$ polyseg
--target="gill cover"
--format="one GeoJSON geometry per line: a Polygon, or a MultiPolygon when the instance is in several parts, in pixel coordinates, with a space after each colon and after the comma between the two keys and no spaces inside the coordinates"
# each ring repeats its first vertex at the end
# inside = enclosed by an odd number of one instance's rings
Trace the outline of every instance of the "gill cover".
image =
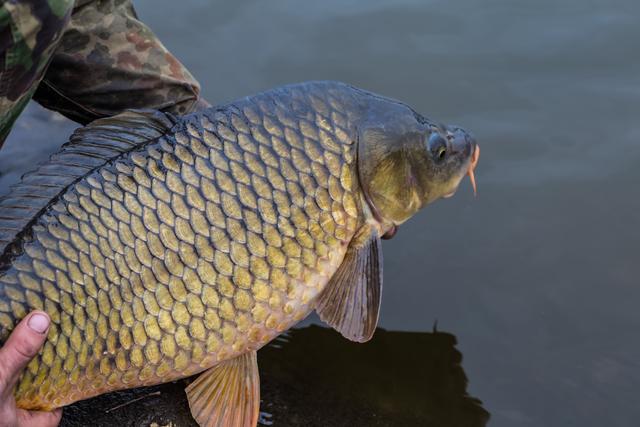
{"type": "Polygon", "coordinates": [[[380,100],[372,103],[367,119],[358,130],[358,171],[361,187],[377,220],[396,225],[403,223],[428,202],[428,173],[430,160],[425,149],[425,133],[429,127],[428,122],[414,113],[410,108],[400,103],[387,100],[380,100]]]}

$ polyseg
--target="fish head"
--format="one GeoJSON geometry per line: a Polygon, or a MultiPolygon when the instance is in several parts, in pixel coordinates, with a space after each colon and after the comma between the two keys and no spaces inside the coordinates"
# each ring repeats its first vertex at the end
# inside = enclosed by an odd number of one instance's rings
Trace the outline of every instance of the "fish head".
{"type": "Polygon", "coordinates": [[[430,121],[402,103],[379,98],[370,99],[368,111],[363,115],[358,131],[358,174],[362,190],[373,215],[386,231],[388,239],[395,233],[396,228],[428,204],[440,198],[452,197],[465,175],[469,175],[475,193],[474,170],[479,158],[479,146],[472,135],[460,127],[440,125],[430,121]]]}

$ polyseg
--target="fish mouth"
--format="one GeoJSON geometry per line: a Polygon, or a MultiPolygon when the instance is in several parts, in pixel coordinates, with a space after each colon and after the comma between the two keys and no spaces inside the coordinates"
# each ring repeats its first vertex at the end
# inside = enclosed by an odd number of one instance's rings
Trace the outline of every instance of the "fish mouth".
{"type": "MultiPolygon", "coordinates": [[[[468,167],[464,176],[469,176],[470,181],[472,186],[475,198],[477,195],[477,185],[475,177],[474,172],[479,160],[480,152],[480,147],[476,142],[473,146],[473,151],[471,155],[470,160],[468,167]]],[[[396,234],[398,230],[399,226],[393,223],[388,230],[382,235],[382,239],[387,240],[393,238],[396,234]]],[[[453,196],[456,192],[457,188],[441,197],[445,198],[449,198],[453,196]]]]}
{"type": "Polygon", "coordinates": [[[383,234],[381,238],[385,240],[388,240],[394,237],[396,234],[398,230],[399,226],[394,224],[392,224],[390,228],[383,234]]]}
{"type": "MultiPolygon", "coordinates": [[[[469,164],[464,175],[460,179],[460,180],[465,176],[469,176],[470,181],[474,192],[474,196],[477,196],[477,185],[474,172],[479,160],[480,150],[479,145],[475,144],[473,146],[473,151],[470,157],[469,164]]],[[[450,198],[455,195],[457,190],[457,186],[452,191],[443,195],[442,198],[450,198]]]]}
{"type": "MultiPolygon", "coordinates": [[[[472,152],[471,158],[466,174],[469,178],[474,192],[474,196],[477,196],[477,186],[474,171],[478,163],[480,154],[480,148],[478,144],[475,144],[473,154],[472,152]]],[[[446,195],[443,197],[450,197],[454,194],[446,195]]]]}

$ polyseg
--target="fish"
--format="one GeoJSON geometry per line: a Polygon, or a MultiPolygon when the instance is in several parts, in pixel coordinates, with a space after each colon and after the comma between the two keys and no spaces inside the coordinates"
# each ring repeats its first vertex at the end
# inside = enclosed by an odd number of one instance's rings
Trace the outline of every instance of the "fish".
{"type": "Polygon", "coordinates": [[[52,158],[25,176],[0,202],[0,344],[30,310],[43,310],[52,318],[44,347],[22,373],[14,394],[18,407],[31,410],[49,410],[111,391],[163,383],[201,373],[185,390],[193,417],[202,426],[256,426],[259,413],[260,391],[256,351],[315,310],[323,321],[351,341],[366,342],[376,330],[382,290],[382,238],[390,238],[400,225],[429,203],[454,193],[467,174],[475,187],[474,173],[480,148],[472,135],[460,127],[442,125],[422,116],[404,103],[338,82],[320,81],[288,85],[180,117],[157,111],[133,110],[80,127],[52,158]]]}

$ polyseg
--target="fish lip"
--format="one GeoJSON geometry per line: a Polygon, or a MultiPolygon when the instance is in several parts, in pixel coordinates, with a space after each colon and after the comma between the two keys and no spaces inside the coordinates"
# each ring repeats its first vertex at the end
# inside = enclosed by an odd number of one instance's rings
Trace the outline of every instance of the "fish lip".
{"type": "Polygon", "coordinates": [[[471,161],[470,165],[474,170],[477,165],[479,160],[480,152],[480,145],[474,142],[473,147],[473,152],[471,155],[471,161]]]}
{"type": "Polygon", "coordinates": [[[393,238],[396,235],[399,228],[399,226],[394,224],[392,224],[392,226],[383,234],[381,238],[385,240],[389,240],[393,238]]]}
{"type": "Polygon", "coordinates": [[[467,171],[466,175],[469,176],[474,193],[474,196],[477,196],[477,187],[475,178],[474,171],[478,163],[480,154],[480,149],[479,144],[475,143],[473,145],[473,151],[467,171]]]}
{"type": "Polygon", "coordinates": [[[479,160],[480,150],[479,145],[474,141],[470,146],[470,150],[474,150],[469,153],[467,160],[465,161],[466,167],[460,171],[460,174],[456,181],[457,183],[453,189],[449,192],[439,197],[445,199],[450,198],[454,196],[457,192],[461,183],[465,176],[469,176],[474,193],[474,196],[477,196],[477,189],[474,172],[479,160]]]}

